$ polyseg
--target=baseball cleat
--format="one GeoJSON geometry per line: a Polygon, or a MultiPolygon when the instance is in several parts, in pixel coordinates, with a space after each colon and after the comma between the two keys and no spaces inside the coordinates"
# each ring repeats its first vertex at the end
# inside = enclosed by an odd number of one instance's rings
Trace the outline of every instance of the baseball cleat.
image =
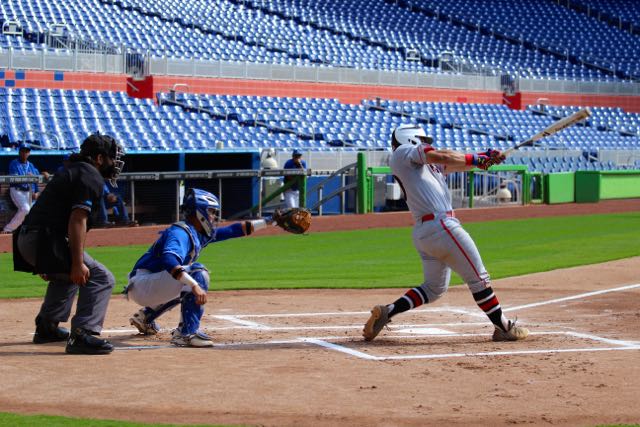
{"type": "Polygon", "coordinates": [[[511,341],[515,341],[522,340],[526,339],[529,334],[529,330],[523,327],[516,326],[516,321],[509,320],[509,327],[507,331],[505,331],[497,327],[495,328],[492,339],[496,342],[511,341]]]}
{"type": "Polygon", "coordinates": [[[35,318],[36,328],[33,338],[33,344],[40,344],[65,341],[69,338],[70,333],[68,329],[58,326],[58,322],[51,322],[44,319],[39,316],[35,318]]]}
{"type": "Polygon", "coordinates": [[[366,341],[372,341],[380,332],[390,321],[389,316],[389,308],[385,305],[375,305],[371,311],[371,316],[367,321],[364,327],[363,332],[363,336],[366,341]]]}
{"type": "Polygon", "coordinates": [[[155,321],[147,322],[145,313],[144,308],[142,308],[137,312],[129,319],[131,325],[136,327],[141,335],[156,335],[160,331],[160,327],[155,321]]]}
{"type": "Polygon", "coordinates": [[[208,347],[212,347],[213,343],[208,335],[207,336],[204,332],[198,331],[194,334],[186,335],[181,334],[177,329],[173,331],[172,336],[171,343],[177,346],[182,347],[195,347],[199,348],[208,347]]]}

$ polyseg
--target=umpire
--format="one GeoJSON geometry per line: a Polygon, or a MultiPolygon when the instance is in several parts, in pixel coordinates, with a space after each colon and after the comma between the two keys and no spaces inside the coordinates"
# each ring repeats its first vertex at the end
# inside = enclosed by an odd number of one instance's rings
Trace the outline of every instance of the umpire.
{"type": "Polygon", "coordinates": [[[115,181],[125,163],[120,159],[124,154],[123,147],[108,135],[92,134],[82,142],[79,154],[71,154],[69,167],[57,173],[48,184],[20,227],[13,235],[14,269],[39,275],[49,282],[43,304],[35,320],[36,328],[33,342],[37,344],[61,341],[67,341],[66,354],[107,354],[113,352],[113,347],[108,341],[94,337],[101,332],[110,296],[115,283],[114,277],[108,269],[83,251],[86,234],[92,223],[91,218],[99,208],[105,179],[115,181]],[[59,322],[66,322],[70,317],[75,293],[79,294],[75,316],[71,319],[71,332],[58,326],[59,322]]]}

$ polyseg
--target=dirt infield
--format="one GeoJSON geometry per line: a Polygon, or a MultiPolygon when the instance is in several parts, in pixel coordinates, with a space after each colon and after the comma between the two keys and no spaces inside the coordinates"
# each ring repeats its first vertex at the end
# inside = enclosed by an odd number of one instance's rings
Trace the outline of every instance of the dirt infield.
{"type": "Polygon", "coordinates": [[[359,335],[371,305],[394,300],[403,290],[310,290],[217,292],[211,295],[203,325],[217,343],[213,349],[186,349],[169,346],[169,329],[176,324],[178,312],[170,312],[161,322],[166,331],[156,338],[136,336],[126,320],[137,308],[118,295],[110,305],[104,332],[118,347],[110,356],[67,356],[61,344],[32,345],[33,319],[41,300],[0,300],[0,377],[0,411],[178,423],[220,423],[278,426],[384,426],[548,424],[557,425],[588,425],[638,422],[640,386],[640,257],[620,261],[494,281],[494,287],[505,309],[533,331],[529,340],[517,343],[491,343],[491,328],[464,286],[454,287],[438,304],[399,316],[373,343],[364,343],[359,335]]]}
{"type": "MultiPolygon", "coordinates": [[[[640,257],[619,261],[498,280],[492,284],[507,314],[532,330],[529,340],[517,343],[493,343],[490,338],[493,329],[464,286],[453,287],[438,303],[399,316],[373,343],[364,343],[359,333],[372,305],[394,301],[404,290],[309,290],[231,291],[211,293],[203,325],[217,343],[213,349],[181,349],[169,345],[170,330],[177,324],[177,310],[160,319],[164,331],[157,337],[136,336],[127,319],[138,308],[119,295],[112,298],[103,332],[118,348],[109,356],[65,356],[63,344],[32,345],[33,320],[41,299],[0,300],[0,411],[172,423],[215,423],[276,426],[342,426],[509,425],[516,424],[587,425],[640,422],[640,311],[640,257]]],[[[457,210],[463,222],[494,219],[640,210],[640,200],[581,205],[531,206],[524,208],[457,210]]],[[[405,213],[314,218],[314,231],[411,225],[411,217],[405,213]]],[[[92,230],[91,245],[147,243],[154,239],[159,228],[141,227],[123,230],[92,230]]]]}

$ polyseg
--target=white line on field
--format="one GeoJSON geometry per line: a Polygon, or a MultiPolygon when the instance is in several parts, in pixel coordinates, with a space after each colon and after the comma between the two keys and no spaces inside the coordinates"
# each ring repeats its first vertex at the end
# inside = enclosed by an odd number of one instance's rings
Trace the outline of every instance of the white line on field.
{"type": "MultiPolygon", "coordinates": [[[[284,326],[280,327],[270,326],[257,326],[243,325],[224,327],[212,327],[204,326],[203,329],[214,332],[218,331],[235,330],[257,330],[280,331],[294,331],[317,330],[351,330],[349,329],[361,330],[363,326],[361,323],[356,325],[317,326],[284,326]]],[[[389,329],[393,330],[400,329],[414,328],[437,327],[447,326],[452,327],[477,326],[488,326],[488,322],[457,322],[455,323],[440,323],[418,324],[407,324],[389,325],[389,329]]],[[[138,334],[138,329],[106,329],[101,332],[111,334],[138,334]]],[[[161,332],[167,332],[171,329],[162,329],[161,332]]]]}
{"type": "Polygon", "coordinates": [[[449,353],[439,354],[417,355],[393,356],[376,356],[376,360],[384,361],[385,360],[401,360],[424,359],[456,358],[463,357],[494,356],[508,356],[519,355],[542,354],[564,353],[577,352],[621,351],[626,350],[640,350],[640,346],[634,347],[618,347],[596,348],[579,348],[557,349],[522,350],[510,351],[479,352],[471,353],[449,353]]]}
{"type": "Polygon", "coordinates": [[[562,333],[579,338],[588,339],[605,343],[613,345],[616,345],[628,347],[635,347],[640,345],[640,342],[634,341],[630,341],[610,339],[590,334],[568,331],[562,333]]]}
{"type": "Polygon", "coordinates": [[[269,326],[255,322],[238,318],[240,316],[230,315],[215,315],[211,317],[213,317],[221,320],[225,320],[233,323],[239,325],[247,327],[254,329],[267,330],[272,329],[269,326]]]}
{"type": "Polygon", "coordinates": [[[630,285],[614,288],[584,293],[566,297],[554,299],[549,300],[536,303],[532,303],[503,309],[503,312],[506,312],[519,310],[551,304],[567,301],[585,298],[612,292],[616,292],[628,290],[640,287],[640,284],[633,284],[635,285],[630,285]]]}
{"type": "MultiPolygon", "coordinates": [[[[221,317],[226,316],[238,318],[278,318],[301,317],[320,317],[327,316],[331,317],[340,316],[369,315],[371,311],[341,311],[339,312],[313,312],[291,313],[252,314],[244,314],[222,315],[211,314],[210,317],[221,317]]],[[[413,310],[412,314],[444,312],[451,312],[461,314],[479,316],[485,317],[483,313],[478,313],[477,310],[470,310],[460,307],[428,307],[430,308],[413,310]]]]}
{"type": "Polygon", "coordinates": [[[352,349],[339,345],[325,341],[320,339],[310,338],[303,338],[302,341],[320,346],[325,348],[354,356],[362,359],[371,360],[381,360],[377,357],[352,349]]]}

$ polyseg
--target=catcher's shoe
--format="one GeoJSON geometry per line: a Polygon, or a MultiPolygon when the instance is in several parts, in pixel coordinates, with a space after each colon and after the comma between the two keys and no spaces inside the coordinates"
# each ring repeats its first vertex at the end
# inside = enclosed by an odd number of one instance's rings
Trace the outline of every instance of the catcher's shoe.
{"type": "Polygon", "coordinates": [[[389,316],[389,308],[385,305],[375,305],[371,311],[371,316],[367,321],[364,327],[363,332],[363,336],[366,341],[372,341],[380,332],[390,321],[389,316]]]}
{"type": "Polygon", "coordinates": [[[516,325],[516,320],[513,321],[509,320],[509,328],[505,331],[497,327],[495,328],[492,339],[496,342],[509,341],[513,341],[524,340],[529,334],[529,330],[525,328],[516,325]]]}
{"type": "Polygon", "coordinates": [[[68,329],[58,326],[58,322],[51,322],[44,319],[39,316],[37,316],[35,320],[36,328],[33,338],[33,344],[40,344],[65,341],[68,339],[70,334],[68,329]]]}
{"type": "Polygon", "coordinates": [[[205,347],[212,347],[213,343],[210,337],[203,332],[199,331],[193,334],[187,335],[181,334],[177,329],[173,331],[172,336],[171,343],[177,346],[182,347],[196,347],[200,348],[205,347]]]}
{"type": "Polygon", "coordinates": [[[143,307],[129,319],[131,325],[136,327],[141,335],[156,335],[160,331],[160,327],[155,321],[147,322],[146,315],[143,307]]]}

